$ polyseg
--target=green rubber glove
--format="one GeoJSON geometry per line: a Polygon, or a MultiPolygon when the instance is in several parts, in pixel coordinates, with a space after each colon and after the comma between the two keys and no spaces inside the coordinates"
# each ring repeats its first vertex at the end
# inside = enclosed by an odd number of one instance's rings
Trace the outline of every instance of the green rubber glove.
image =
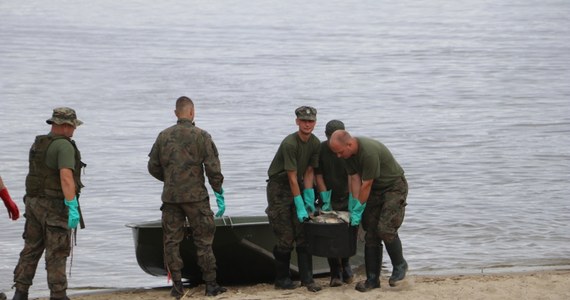
{"type": "Polygon", "coordinates": [[[308,211],[311,213],[315,212],[315,196],[314,189],[310,188],[308,188],[303,190],[303,198],[308,211]]]}
{"type": "Polygon", "coordinates": [[[351,214],[354,208],[354,207],[359,200],[353,197],[352,193],[349,193],[349,197],[348,208],[349,212],[351,212],[351,214]]]}
{"type": "Polygon", "coordinates": [[[224,191],[222,187],[220,193],[218,193],[214,191],[215,197],[216,195],[216,200],[218,208],[218,211],[215,216],[218,217],[224,216],[223,215],[225,211],[225,206],[224,191]]]}
{"type": "Polygon", "coordinates": [[[294,197],[294,202],[296,209],[297,217],[298,219],[301,223],[308,219],[308,213],[307,213],[303,199],[301,195],[298,195],[294,197]]]}
{"type": "Polygon", "coordinates": [[[324,211],[332,211],[331,203],[331,199],[332,191],[330,190],[326,191],[324,191],[320,192],[320,195],[323,202],[322,208],[320,208],[324,211]]]}
{"type": "Polygon", "coordinates": [[[74,199],[70,200],[63,199],[65,204],[69,208],[68,213],[68,227],[71,229],[75,229],[77,226],[79,222],[80,216],[78,210],[78,206],[77,197],[74,197],[74,199]]]}
{"type": "Polygon", "coordinates": [[[353,207],[353,210],[350,215],[350,221],[352,226],[357,226],[360,224],[362,216],[362,214],[366,206],[366,203],[362,204],[356,199],[356,202],[353,207]]]}

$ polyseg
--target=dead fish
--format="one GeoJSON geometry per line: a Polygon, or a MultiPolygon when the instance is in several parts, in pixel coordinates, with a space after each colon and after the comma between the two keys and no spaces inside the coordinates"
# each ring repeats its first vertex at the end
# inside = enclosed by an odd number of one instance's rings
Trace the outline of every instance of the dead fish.
{"type": "Polygon", "coordinates": [[[315,215],[311,216],[309,221],[315,223],[325,223],[330,224],[345,223],[349,223],[350,219],[350,213],[346,211],[320,211],[320,213],[315,215]]]}

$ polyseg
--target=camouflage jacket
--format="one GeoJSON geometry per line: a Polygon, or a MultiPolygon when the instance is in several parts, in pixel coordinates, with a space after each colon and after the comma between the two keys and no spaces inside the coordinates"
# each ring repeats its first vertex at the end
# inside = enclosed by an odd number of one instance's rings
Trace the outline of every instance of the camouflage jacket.
{"type": "Polygon", "coordinates": [[[214,191],[221,192],[223,180],[220,162],[217,149],[210,135],[205,131],[195,126],[190,119],[179,119],[176,124],[162,131],[158,136],[149,154],[148,170],[151,175],[164,183],[162,195],[162,201],[166,203],[183,203],[203,201],[209,201],[208,193],[205,183],[204,172],[208,178],[208,181],[214,191]]]}

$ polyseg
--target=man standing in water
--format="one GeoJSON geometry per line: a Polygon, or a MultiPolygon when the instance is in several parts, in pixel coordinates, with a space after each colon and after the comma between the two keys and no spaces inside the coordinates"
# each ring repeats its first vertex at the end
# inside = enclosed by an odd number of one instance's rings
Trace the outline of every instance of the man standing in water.
{"type": "Polygon", "coordinates": [[[224,191],[222,187],[223,177],[217,149],[209,133],[195,126],[194,122],[195,112],[193,101],[189,97],[182,96],[176,100],[175,114],[178,119],[176,124],[162,131],[158,136],[149,155],[148,170],[151,175],[164,183],[162,195],[162,225],[164,237],[164,254],[167,267],[173,281],[172,296],[178,299],[184,295],[181,273],[183,265],[179,246],[185,236],[184,222],[188,222],[197,251],[197,262],[202,272],[206,285],[205,294],[211,297],[225,292],[226,288],[219,286],[216,281],[216,261],[212,248],[215,231],[214,215],[210,207],[209,196],[205,184],[204,172],[205,173],[216,197],[219,210],[215,216],[221,217],[225,210],[224,191]]]}
{"type": "Polygon", "coordinates": [[[80,221],[77,199],[83,186],[80,179],[81,169],[86,166],[81,160],[80,152],[71,138],[76,128],[84,122],[77,119],[75,110],[67,107],[61,107],[53,110],[52,117],[46,121],[51,127],[51,133],[37,136],[29,152],[29,172],[26,178],[25,213],[26,220],[24,234],[25,244],[14,272],[14,279],[16,290],[12,300],[28,300],[28,292],[34,277],[38,263],[45,249],[45,255],[48,284],[50,291],[50,299],[54,300],[58,299],[63,300],[69,299],[66,294],[67,287],[66,268],[66,261],[71,249],[71,229],[75,229],[80,221]]]}
{"type": "Polygon", "coordinates": [[[268,170],[267,198],[268,204],[266,211],[271,226],[277,238],[277,244],[272,251],[276,261],[276,273],[275,288],[282,289],[294,289],[298,286],[290,279],[290,262],[292,249],[296,244],[299,272],[301,282],[309,291],[316,292],[322,289],[313,279],[312,264],[312,255],[307,252],[307,247],[302,226],[302,222],[308,218],[308,213],[313,213],[315,209],[314,178],[314,168],[318,167],[318,158],[320,141],[312,132],[316,124],[316,109],[308,106],[301,106],[295,110],[298,131],[286,136],[280,145],[268,170]],[[300,186],[304,187],[302,193],[300,186]]]}
{"type": "Polygon", "coordinates": [[[393,267],[392,275],[389,279],[390,286],[397,286],[405,277],[408,267],[407,263],[403,256],[402,245],[398,234],[398,230],[404,219],[408,185],[402,168],[385,145],[372,139],[361,137],[352,137],[346,130],[337,130],[332,135],[330,143],[331,150],[340,157],[345,159],[351,184],[351,190],[356,199],[351,216],[351,224],[359,223],[361,218],[363,227],[366,231],[365,240],[365,260],[366,280],[358,283],[355,289],[361,292],[366,292],[376,288],[380,288],[380,270],[382,259],[382,242],[386,243],[386,248],[391,260],[393,267]]]}

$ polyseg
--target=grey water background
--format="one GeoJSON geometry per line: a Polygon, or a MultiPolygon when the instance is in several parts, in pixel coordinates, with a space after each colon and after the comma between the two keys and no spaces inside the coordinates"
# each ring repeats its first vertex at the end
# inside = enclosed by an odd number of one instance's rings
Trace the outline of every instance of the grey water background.
{"type": "MultiPolygon", "coordinates": [[[[410,186],[406,219],[400,233],[412,274],[447,274],[561,268],[570,265],[570,42],[570,2],[564,0],[458,1],[320,1],[131,1],[1,0],[0,5],[0,118],[1,130],[0,173],[21,210],[28,151],[35,135],[49,132],[45,121],[55,106],[72,106],[85,123],[74,134],[86,163],[82,203],[88,228],[79,232],[69,283],[70,289],[166,286],[166,279],[145,274],[136,263],[131,232],[126,223],[159,219],[161,184],[146,173],[147,154],[158,132],[174,123],[174,99],[184,94],[196,100],[196,124],[210,132],[218,146],[225,178],[227,216],[264,215],[266,171],[282,137],[296,130],[293,111],[300,105],[313,105],[319,110],[315,134],[323,140],[326,121],[341,118],[354,135],[373,137],[388,145],[405,170],[410,186]]],[[[11,293],[12,273],[22,246],[23,218],[13,223],[1,212],[0,289],[11,293]]],[[[31,291],[32,295],[47,295],[43,258],[31,291]]]]}

